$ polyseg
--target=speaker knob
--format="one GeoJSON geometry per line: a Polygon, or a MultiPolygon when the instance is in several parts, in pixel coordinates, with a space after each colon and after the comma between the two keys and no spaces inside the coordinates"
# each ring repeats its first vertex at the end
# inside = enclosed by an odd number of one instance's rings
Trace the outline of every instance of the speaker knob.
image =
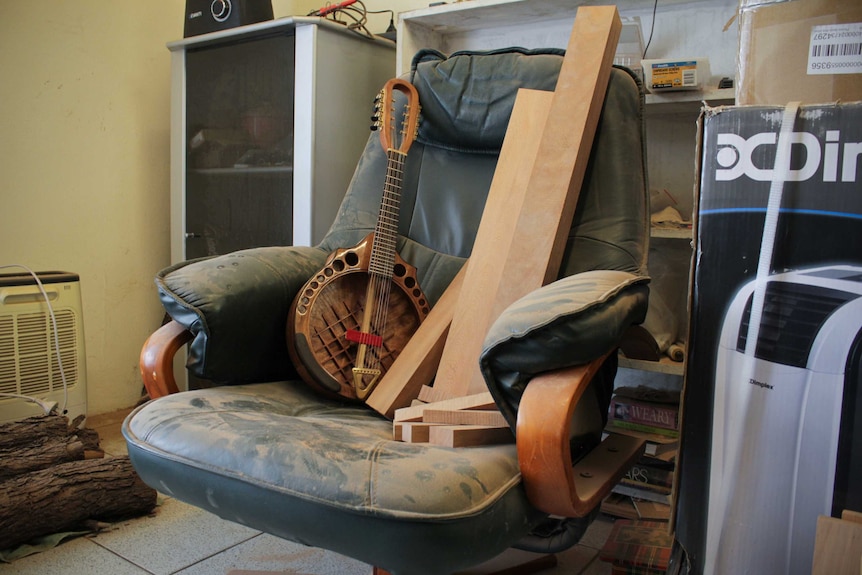
{"type": "Polygon", "coordinates": [[[211,13],[214,19],[218,22],[224,22],[229,18],[231,10],[231,4],[230,0],[214,0],[211,4],[211,13]]]}

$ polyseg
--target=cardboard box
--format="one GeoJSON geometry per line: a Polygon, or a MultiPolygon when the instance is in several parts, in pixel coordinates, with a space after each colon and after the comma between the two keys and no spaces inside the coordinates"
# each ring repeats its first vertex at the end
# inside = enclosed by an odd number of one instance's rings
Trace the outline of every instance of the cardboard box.
{"type": "Polygon", "coordinates": [[[862,151],[862,104],[803,106],[785,136],[779,136],[784,108],[753,106],[706,109],[699,120],[697,212],[689,342],[683,404],[675,533],[695,569],[691,573],[702,573],[707,563],[720,562],[714,573],[810,573],[818,515],[840,514],[841,509],[862,510],[862,399],[862,151]],[[789,166],[775,166],[778,142],[791,142],[789,166]]]}
{"type": "Polygon", "coordinates": [[[862,100],[862,2],[855,0],[740,0],[739,23],[739,52],[737,65],[736,100],[737,105],[761,104],[766,105],[782,105],[792,101],[819,103],[862,100]]]}

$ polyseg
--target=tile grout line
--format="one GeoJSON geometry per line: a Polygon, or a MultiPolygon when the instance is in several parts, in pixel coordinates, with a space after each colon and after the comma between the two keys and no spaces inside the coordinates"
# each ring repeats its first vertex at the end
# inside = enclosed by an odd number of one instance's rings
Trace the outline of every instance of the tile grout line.
{"type": "Polygon", "coordinates": [[[166,575],[176,575],[183,572],[183,571],[228,551],[238,546],[246,543],[264,534],[260,531],[255,534],[243,540],[237,542],[216,552],[215,552],[177,570],[171,572],[166,575]]]}
{"type": "Polygon", "coordinates": [[[103,545],[96,541],[96,537],[86,537],[85,535],[85,539],[94,544],[98,547],[110,553],[124,562],[128,564],[138,568],[142,570],[146,573],[150,575],[159,575],[141,565],[123,556],[112,549],[103,545]]]}

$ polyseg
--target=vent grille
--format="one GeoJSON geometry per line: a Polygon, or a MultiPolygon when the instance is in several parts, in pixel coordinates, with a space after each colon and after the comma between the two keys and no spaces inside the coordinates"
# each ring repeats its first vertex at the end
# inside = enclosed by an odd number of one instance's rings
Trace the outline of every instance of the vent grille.
{"type": "MultiPolygon", "coordinates": [[[[0,315],[0,392],[28,395],[42,394],[62,388],[63,382],[54,342],[54,331],[50,315],[46,312],[0,315]]],[[[71,309],[55,309],[60,355],[67,382],[70,388],[78,382],[78,365],[77,316],[71,309]]]]}
{"type": "MultiPolygon", "coordinates": [[[[838,290],[803,284],[773,281],[767,284],[764,300],[764,306],[755,354],[757,358],[784,365],[799,367],[806,367],[813,342],[822,325],[834,311],[848,301],[855,299],[859,295],[838,290]]],[[[747,301],[737,340],[737,350],[744,353],[748,333],[753,295],[747,301]]]]}

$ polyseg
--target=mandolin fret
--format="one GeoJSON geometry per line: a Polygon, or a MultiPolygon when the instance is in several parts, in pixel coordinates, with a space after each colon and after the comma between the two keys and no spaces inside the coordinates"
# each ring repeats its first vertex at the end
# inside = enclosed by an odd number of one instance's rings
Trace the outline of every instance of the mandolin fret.
{"type": "Polygon", "coordinates": [[[390,147],[387,151],[387,168],[378,218],[375,228],[374,237],[369,264],[369,272],[388,278],[392,277],[397,245],[397,236],[400,207],[400,196],[403,177],[403,165],[406,154],[390,147]]]}

